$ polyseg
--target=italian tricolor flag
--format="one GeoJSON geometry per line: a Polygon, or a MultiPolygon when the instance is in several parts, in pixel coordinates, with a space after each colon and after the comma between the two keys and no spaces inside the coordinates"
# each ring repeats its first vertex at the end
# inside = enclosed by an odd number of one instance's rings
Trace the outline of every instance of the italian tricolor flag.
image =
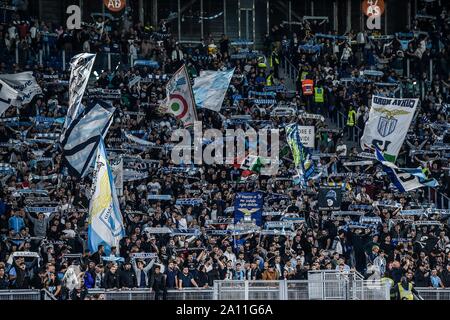
{"type": "Polygon", "coordinates": [[[167,113],[171,114],[183,122],[185,127],[192,126],[197,119],[193,94],[189,77],[185,66],[183,65],[172,77],[168,82],[166,86],[166,92],[167,96],[161,109],[162,113],[167,113]]]}

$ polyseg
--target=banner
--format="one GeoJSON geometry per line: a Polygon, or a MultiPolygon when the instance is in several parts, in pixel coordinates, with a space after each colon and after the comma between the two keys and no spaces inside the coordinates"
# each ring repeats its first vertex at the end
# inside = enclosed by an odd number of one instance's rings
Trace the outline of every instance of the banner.
{"type": "Polygon", "coordinates": [[[145,172],[129,169],[124,169],[123,174],[123,181],[126,182],[136,181],[146,179],[149,177],[149,172],[145,172]]]}
{"type": "MultiPolygon", "coordinates": [[[[0,74],[0,80],[1,80],[12,88],[17,91],[17,95],[16,99],[11,102],[15,106],[21,106],[19,105],[30,103],[35,95],[42,94],[42,91],[40,87],[37,83],[31,70],[26,72],[19,73],[13,74],[0,74]]],[[[1,115],[1,109],[0,112],[1,115]]]]}
{"type": "Polygon", "coordinates": [[[134,259],[153,259],[158,257],[159,256],[155,253],[151,253],[141,252],[139,253],[133,253],[129,256],[134,259]]]}
{"type": "Polygon", "coordinates": [[[159,200],[170,201],[172,200],[172,196],[170,195],[155,195],[149,194],[147,197],[148,200],[159,200]]]}
{"type": "Polygon", "coordinates": [[[235,223],[242,221],[247,222],[255,220],[256,225],[261,226],[262,224],[263,195],[263,192],[240,192],[236,194],[234,204],[234,219],[235,223]]]}
{"type": "Polygon", "coordinates": [[[195,107],[195,103],[188,73],[184,64],[171,78],[166,85],[166,90],[167,96],[160,109],[161,113],[168,113],[173,115],[177,119],[182,121],[185,127],[192,126],[197,117],[195,107]]]}
{"type": "Polygon", "coordinates": [[[110,89],[94,88],[92,89],[88,89],[88,94],[89,98],[95,98],[105,100],[120,100],[122,97],[121,90],[119,89],[110,89]]]}
{"type": "Polygon", "coordinates": [[[366,161],[359,161],[349,162],[345,162],[344,161],[343,166],[358,166],[373,165],[373,161],[369,161],[370,160],[366,161]]]}
{"type": "Polygon", "coordinates": [[[82,53],[73,57],[70,63],[71,69],[71,73],[69,83],[69,104],[66,117],[64,124],[64,130],[66,130],[74,119],[76,119],[81,112],[81,101],[88,82],[90,73],[93,66],[96,55],[87,53],[82,53]]]}
{"type": "Polygon", "coordinates": [[[382,223],[382,219],[379,217],[378,216],[374,217],[369,217],[361,216],[359,220],[359,223],[364,224],[380,224],[382,223]]]}
{"type": "Polygon", "coordinates": [[[9,257],[6,263],[12,265],[13,263],[13,258],[17,257],[30,258],[40,258],[40,256],[38,252],[22,251],[15,251],[17,252],[13,252],[9,257]]]}
{"type": "Polygon", "coordinates": [[[315,126],[298,126],[299,130],[299,133],[302,144],[306,147],[311,148],[315,148],[315,126]]]}
{"type": "Polygon", "coordinates": [[[228,89],[230,82],[234,72],[234,68],[226,71],[200,71],[200,76],[194,79],[193,91],[195,99],[197,106],[219,112],[222,106],[223,101],[226,93],[228,89]]]}
{"type": "MultiPolygon", "coordinates": [[[[299,127],[295,122],[286,126],[286,139],[292,153],[294,162],[298,175],[294,177],[294,182],[298,178],[300,183],[304,186],[314,172],[315,168],[314,163],[311,158],[311,154],[305,149],[301,141],[299,131],[299,127]]],[[[298,184],[298,182],[295,183],[298,184]]]]}
{"type": "Polygon", "coordinates": [[[264,224],[265,229],[289,229],[294,230],[294,223],[291,221],[269,221],[264,224]]]}
{"type": "Polygon", "coordinates": [[[434,179],[428,179],[420,168],[415,169],[413,168],[399,168],[394,164],[388,161],[386,161],[380,151],[376,148],[376,156],[378,161],[382,164],[384,172],[388,175],[393,185],[401,192],[407,192],[419,188],[427,186],[430,187],[434,187],[438,186],[438,182],[434,179]]]}
{"type": "Polygon", "coordinates": [[[304,113],[300,113],[299,116],[300,118],[307,119],[319,120],[323,122],[325,121],[325,117],[319,114],[312,114],[304,113]]]}
{"type": "Polygon", "coordinates": [[[342,190],[341,188],[329,187],[322,186],[319,191],[318,202],[318,209],[327,211],[340,210],[341,206],[342,196],[342,190]]]}
{"type": "Polygon", "coordinates": [[[372,105],[369,114],[369,118],[365,125],[364,132],[360,142],[361,148],[366,149],[376,147],[382,151],[386,160],[394,162],[400,150],[415,112],[419,99],[402,99],[382,97],[373,95],[372,100],[372,105]]]}
{"type": "Polygon", "coordinates": [[[97,152],[93,182],[93,193],[90,200],[89,209],[88,246],[90,252],[93,253],[97,251],[99,245],[104,245],[106,255],[109,255],[112,246],[119,247],[119,242],[125,234],[122,216],[113,180],[113,176],[111,168],[108,162],[103,138],[101,138],[97,152]]]}
{"type": "Polygon", "coordinates": [[[2,115],[12,104],[17,98],[19,93],[5,82],[1,80],[0,81],[0,115],[2,115]]]}
{"type": "Polygon", "coordinates": [[[419,216],[426,215],[426,213],[424,209],[416,209],[414,210],[410,209],[412,210],[401,210],[399,213],[399,215],[412,216],[419,216]]]}
{"type": "Polygon", "coordinates": [[[199,198],[180,198],[182,199],[177,199],[175,204],[178,205],[199,206],[203,203],[203,199],[199,198]]]}
{"type": "Polygon", "coordinates": [[[59,209],[59,207],[34,207],[29,206],[25,207],[25,209],[27,212],[42,213],[48,213],[57,212],[59,209]]]}
{"type": "Polygon", "coordinates": [[[107,103],[102,101],[98,101],[92,103],[89,107],[72,122],[67,130],[64,138],[62,142],[64,164],[68,167],[70,174],[80,177],[85,176],[94,156],[101,137],[105,137],[108,130],[112,122],[114,110],[116,109],[107,103]]]}

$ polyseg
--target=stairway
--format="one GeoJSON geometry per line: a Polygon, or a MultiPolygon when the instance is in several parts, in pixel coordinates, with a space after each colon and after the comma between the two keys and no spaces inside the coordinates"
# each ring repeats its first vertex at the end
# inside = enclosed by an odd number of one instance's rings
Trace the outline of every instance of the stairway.
{"type": "MultiPolygon", "coordinates": [[[[284,68],[283,64],[280,65],[279,72],[281,78],[285,79],[285,84],[288,91],[296,91],[295,81],[296,77],[296,72],[292,77],[293,71],[288,69],[293,67],[288,61],[287,66],[288,68],[284,68]]],[[[347,134],[344,134],[343,139],[349,150],[354,147],[358,147],[360,144],[352,140],[349,140],[347,134]]],[[[342,125],[339,128],[338,124],[333,122],[330,118],[325,117],[326,127],[332,129],[342,129],[342,125]]],[[[338,115],[338,117],[341,117],[340,122],[342,124],[346,120],[344,119],[345,115],[338,115]]]]}

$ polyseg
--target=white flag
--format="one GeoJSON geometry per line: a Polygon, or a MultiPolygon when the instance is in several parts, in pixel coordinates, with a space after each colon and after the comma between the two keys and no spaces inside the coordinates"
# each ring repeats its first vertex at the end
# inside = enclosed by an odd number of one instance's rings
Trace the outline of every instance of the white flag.
{"type": "Polygon", "coordinates": [[[12,105],[13,101],[17,99],[18,93],[18,92],[6,83],[4,81],[0,80],[0,115],[1,115],[12,105]]]}
{"type": "Polygon", "coordinates": [[[0,75],[0,80],[2,80],[18,92],[17,98],[13,102],[13,106],[19,106],[23,104],[30,103],[34,96],[43,92],[37,83],[31,71],[27,71],[29,72],[25,72],[14,74],[6,74],[0,75]]]}
{"type": "Polygon", "coordinates": [[[82,53],[73,57],[70,63],[71,67],[71,73],[69,83],[69,104],[65,122],[64,125],[64,130],[68,128],[71,122],[80,114],[82,110],[81,105],[81,101],[88,82],[89,76],[94,63],[95,58],[96,54],[82,53]]]}
{"type": "Polygon", "coordinates": [[[192,126],[197,119],[195,107],[195,102],[193,97],[191,83],[185,66],[183,65],[172,77],[168,82],[166,86],[167,97],[162,106],[162,113],[168,113],[172,115],[183,122],[185,127],[192,126]]]}
{"type": "Polygon", "coordinates": [[[369,115],[369,119],[366,123],[363,135],[360,142],[362,149],[366,149],[376,147],[382,151],[386,160],[394,162],[401,148],[418,104],[418,99],[401,99],[376,96],[372,96],[372,104],[369,115]]]}

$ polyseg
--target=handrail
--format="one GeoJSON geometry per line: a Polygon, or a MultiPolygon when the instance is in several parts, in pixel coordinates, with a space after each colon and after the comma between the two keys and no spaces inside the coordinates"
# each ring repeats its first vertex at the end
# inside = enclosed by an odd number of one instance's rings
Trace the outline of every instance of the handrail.
{"type": "Polygon", "coordinates": [[[45,296],[50,298],[52,300],[58,300],[54,295],[47,290],[48,289],[43,288],[42,290],[41,288],[41,292],[44,292],[45,296]]]}
{"type": "Polygon", "coordinates": [[[450,209],[450,198],[440,191],[438,189],[430,187],[427,187],[427,191],[426,193],[429,203],[433,203],[434,204],[436,208],[443,209],[450,209]],[[433,196],[431,190],[433,189],[434,190],[434,194],[433,196]]]}

